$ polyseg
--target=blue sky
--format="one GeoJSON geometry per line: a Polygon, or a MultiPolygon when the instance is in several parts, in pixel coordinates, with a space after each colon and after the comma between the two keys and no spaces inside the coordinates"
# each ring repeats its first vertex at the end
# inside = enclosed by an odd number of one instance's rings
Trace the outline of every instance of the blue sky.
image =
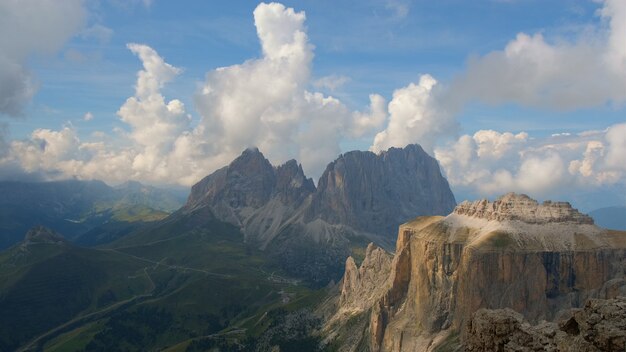
{"type": "MultiPolygon", "coordinates": [[[[565,197],[572,189],[583,194],[624,193],[624,170],[617,165],[623,161],[620,140],[625,114],[626,88],[619,79],[605,84],[602,76],[612,77],[588,53],[594,50],[616,51],[611,41],[624,27],[616,24],[624,7],[616,0],[601,2],[572,0],[550,1],[529,0],[441,1],[313,1],[283,1],[285,12],[276,21],[290,21],[288,10],[306,13],[306,19],[296,23],[314,48],[303,61],[305,79],[294,78],[305,92],[336,98],[339,106],[309,109],[315,114],[344,114],[346,120],[335,128],[343,130],[327,143],[337,146],[320,152],[321,160],[350,149],[380,150],[409,143],[419,143],[438,158],[456,193],[469,197],[490,196],[508,190],[565,197]],[[415,104],[408,113],[424,124],[400,136],[390,125],[408,123],[402,112],[394,113],[391,108],[397,90],[415,104]],[[368,115],[367,130],[357,135],[349,119],[371,108],[369,94],[380,94],[386,108],[378,118],[368,115]],[[541,165],[560,165],[552,184],[522,178],[535,160],[541,165]],[[459,157],[464,135],[473,141],[462,145],[482,170],[470,168],[459,157]],[[526,78],[515,73],[528,68],[530,84],[508,92],[509,84],[526,78]],[[533,55],[545,55],[546,49],[555,61],[544,66],[533,61],[533,55]],[[521,54],[511,59],[505,50],[521,44],[521,54]],[[507,149],[497,155],[485,156],[485,147],[507,149]],[[433,88],[420,79],[427,74],[437,81],[433,88]],[[325,81],[339,83],[334,87],[319,83],[325,81]],[[509,82],[496,72],[512,76],[509,82]],[[585,159],[592,165],[583,170],[585,159]]],[[[174,142],[157,148],[138,141],[140,123],[133,117],[122,118],[116,113],[134,93],[143,58],[126,47],[128,43],[139,43],[153,50],[145,53],[179,69],[172,79],[163,77],[159,92],[167,101],[180,100],[184,105],[184,114],[192,119],[175,128],[176,133],[199,133],[197,126],[225,128],[229,120],[207,107],[198,107],[202,86],[220,87],[235,74],[221,80],[206,77],[217,68],[265,60],[253,13],[260,3],[249,1],[75,1],[67,1],[75,6],[75,26],[65,10],[66,21],[45,23],[40,36],[58,32],[52,26],[68,27],[54,38],[58,45],[42,53],[36,41],[11,60],[26,70],[37,91],[23,100],[18,116],[0,115],[0,121],[8,132],[4,139],[20,146],[7,146],[3,175],[42,174],[44,178],[74,177],[85,178],[100,177],[89,164],[98,158],[83,152],[100,142],[99,156],[128,152],[130,162],[150,148],[159,150],[158,158],[168,158],[171,167],[174,142]],[[50,145],[63,128],[71,130],[65,137],[77,140],[75,152],[63,149],[62,162],[68,162],[68,168],[23,161],[51,158],[42,154],[35,157],[24,154],[29,145],[50,145]],[[89,112],[94,117],[86,122],[83,117],[89,112]],[[34,138],[32,132],[46,130],[34,138]]],[[[290,137],[284,154],[274,140],[288,137],[255,134],[251,143],[269,146],[266,153],[274,163],[294,157],[302,161],[310,176],[319,176],[324,162],[306,159],[311,149],[303,140],[290,137]]],[[[227,140],[224,152],[203,144],[211,158],[184,156],[200,165],[191,172],[196,178],[227,162],[245,143],[227,140]]],[[[130,178],[154,184],[190,184],[194,179],[167,174],[160,178],[145,177],[149,170],[138,169],[104,181],[114,183],[130,178]]],[[[0,44],[29,39],[18,28],[15,33],[3,32],[0,44]]],[[[315,124],[303,118],[289,133],[299,133],[315,124]]],[[[8,2],[8,16],[24,11],[19,2],[8,2]]],[[[242,95],[212,97],[200,105],[226,101],[242,95]]],[[[614,196],[606,203],[626,203],[625,196],[614,196]]],[[[43,1],[42,9],[55,4],[43,1]]],[[[37,12],[28,17],[37,22],[37,12]]]]}
{"type": "MultiPolygon", "coordinates": [[[[599,4],[583,1],[400,1],[387,3],[383,1],[315,1],[287,1],[283,3],[307,14],[307,30],[311,43],[315,44],[314,76],[339,75],[348,77],[349,81],[334,94],[356,109],[367,104],[367,95],[375,92],[389,97],[393,90],[414,81],[421,73],[428,73],[444,81],[449,80],[462,70],[468,57],[500,49],[519,32],[541,32],[567,36],[570,27],[577,27],[600,22],[595,13],[599,4]],[[393,4],[406,7],[406,17],[398,13],[393,4]]],[[[126,43],[143,43],[152,47],[171,63],[185,71],[165,90],[192,107],[192,95],[208,70],[241,62],[261,55],[252,15],[257,3],[249,1],[188,1],[181,3],[155,0],[148,7],[139,2],[133,5],[121,5],[114,2],[91,3],[91,21],[111,29],[110,40],[103,43],[94,38],[73,37],[56,55],[33,57],[31,66],[41,86],[24,121],[12,123],[12,135],[23,139],[36,127],[56,128],[67,120],[76,120],[89,110],[100,118],[77,128],[90,131],[116,124],[116,110],[132,92],[139,63],[126,48],[126,43]],[[73,51],[85,55],[84,62],[75,62],[67,58],[73,51]]],[[[600,118],[588,119],[589,114],[599,111],[545,111],[512,105],[488,107],[476,104],[462,112],[462,129],[468,132],[486,128],[517,131],[526,130],[542,131],[600,129],[623,119],[624,109],[600,108],[600,118]],[[555,121],[544,126],[547,117],[555,121]]]]}

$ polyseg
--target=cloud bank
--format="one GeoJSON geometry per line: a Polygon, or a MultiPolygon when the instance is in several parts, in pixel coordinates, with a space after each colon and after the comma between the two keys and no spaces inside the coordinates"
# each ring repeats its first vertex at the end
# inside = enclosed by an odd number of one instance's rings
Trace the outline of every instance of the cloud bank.
{"type": "Polygon", "coordinates": [[[626,145],[624,141],[626,134],[626,123],[612,126],[606,130],[590,132],[573,135],[556,135],[551,137],[535,139],[524,133],[515,134],[484,130],[478,131],[472,135],[463,135],[455,142],[435,150],[435,155],[444,170],[449,181],[454,185],[475,190],[480,194],[494,196],[505,190],[523,192],[540,197],[565,193],[567,190],[611,184],[623,184],[626,177],[626,145]]]}
{"type": "MultiPolygon", "coordinates": [[[[567,110],[608,105],[622,106],[626,100],[626,2],[615,0],[606,0],[598,13],[602,20],[599,27],[586,30],[571,41],[547,38],[542,33],[520,33],[501,50],[470,59],[464,72],[444,86],[429,74],[416,75],[417,81],[395,90],[389,101],[379,94],[370,94],[368,106],[355,112],[335,97],[316,91],[323,88],[332,91],[349,80],[345,76],[333,75],[316,80],[311,75],[315,48],[309,41],[305,25],[306,14],[276,3],[258,5],[253,14],[261,51],[260,56],[241,63],[208,71],[193,99],[199,119],[194,122],[188,109],[179,99],[163,97],[162,89],[182,72],[146,44],[128,44],[128,48],[141,62],[133,95],[124,102],[116,114],[126,127],[111,133],[99,132],[83,141],[70,123],[59,130],[36,129],[27,140],[9,141],[0,134],[0,175],[26,173],[48,179],[74,177],[87,179],[94,178],[116,183],[131,179],[158,184],[190,185],[229,162],[247,147],[258,146],[274,164],[294,158],[302,162],[306,173],[318,177],[328,162],[340,154],[342,141],[371,140],[370,150],[376,152],[417,142],[436,156],[453,187],[489,196],[508,191],[519,191],[542,197],[550,192],[563,194],[567,188],[599,187],[605,185],[623,185],[626,177],[626,123],[609,126],[606,130],[540,138],[524,133],[484,130],[458,137],[460,121],[455,118],[467,103],[476,102],[498,105],[511,103],[533,107],[567,110]]],[[[31,76],[24,72],[23,58],[35,48],[55,48],[80,25],[81,17],[79,10],[75,17],[77,22],[64,24],[47,47],[35,41],[23,47],[20,56],[6,58],[15,66],[0,64],[0,71],[18,72],[15,87],[8,94],[0,87],[0,112],[17,114],[32,95],[31,76]]],[[[0,48],[17,45],[0,42],[0,48]]],[[[94,117],[88,113],[83,118],[87,121],[94,117]]]]}
{"type": "Polygon", "coordinates": [[[23,114],[24,105],[30,101],[37,89],[36,80],[24,63],[31,54],[51,54],[59,50],[63,43],[80,29],[86,18],[86,11],[81,0],[55,1],[50,0],[37,2],[31,1],[8,0],[0,2],[0,55],[0,115],[19,116],[23,114]]]}

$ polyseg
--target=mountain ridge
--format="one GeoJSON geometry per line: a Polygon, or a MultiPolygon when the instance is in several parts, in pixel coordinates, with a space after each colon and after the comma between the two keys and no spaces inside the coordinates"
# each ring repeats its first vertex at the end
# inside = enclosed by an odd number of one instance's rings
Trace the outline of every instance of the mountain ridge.
{"type": "Polygon", "coordinates": [[[244,233],[246,242],[269,251],[296,275],[314,275],[316,281],[340,276],[344,259],[351,253],[351,246],[363,248],[372,241],[383,247],[392,248],[396,237],[390,230],[416,214],[429,215],[447,213],[457,204],[447,182],[441,173],[438,162],[417,145],[410,145],[404,148],[392,148],[380,154],[370,152],[354,151],[342,154],[328,165],[316,187],[311,179],[306,177],[300,164],[293,160],[274,167],[257,148],[248,148],[228,165],[207,176],[193,186],[187,202],[180,211],[184,213],[206,206],[221,220],[240,227],[244,233]]]}

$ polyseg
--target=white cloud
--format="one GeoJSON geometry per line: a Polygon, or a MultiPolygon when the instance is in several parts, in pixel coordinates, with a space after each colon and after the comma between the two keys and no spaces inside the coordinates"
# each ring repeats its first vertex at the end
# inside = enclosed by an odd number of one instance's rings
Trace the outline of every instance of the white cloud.
{"type": "MultiPolygon", "coordinates": [[[[166,100],[161,93],[162,87],[180,74],[181,70],[169,64],[150,46],[129,43],[128,48],[141,59],[144,68],[138,72],[135,93],[119,108],[118,115],[129,129],[116,129],[113,136],[100,134],[94,137],[98,142],[80,141],[72,127],[68,126],[60,131],[38,130],[28,141],[14,142],[11,160],[28,172],[40,171],[54,176],[61,175],[83,178],[99,178],[113,183],[133,179],[156,183],[176,183],[189,185],[229,162],[246,147],[257,146],[274,162],[283,162],[292,157],[300,160],[309,175],[318,176],[329,161],[340,153],[339,141],[356,129],[360,135],[370,133],[384,122],[386,116],[384,98],[372,94],[370,108],[365,112],[351,111],[337,98],[306,90],[311,84],[310,74],[314,48],[308,41],[304,25],[305,14],[276,3],[259,5],[254,12],[254,19],[263,52],[262,56],[237,65],[219,68],[209,72],[195,99],[201,119],[194,128],[190,123],[191,118],[179,99],[166,100]],[[51,152],[54,148],[65,152],[51,152]]],[[[87,113],[84,120],[93,116],[87,113]]]]}
{"type": "MultiPolygon", "coordinates": [[[[202,135],[209,153],[222,155],[218,160],[230,160],[246,147],[257,146],[274,162],[281,162],[294,157],[301,161],[306,172],[313,177],[319,176],[328,161],[333,159],[340,152],[339,141],[347,135],[355,135],[354,130],[358,129],[360,135],[380,126],[385,117],[380,104],[383,98],[372,94],[370,111],[363,113],[350,111],[342,102],[335,98],[306,90],[311,83],[311,67],[313,56],[313,46],[309,43],[304,24],[305,12],[296,12],[277,3],[259,5],[254,12],[255,23],[263,54],[260,58],[246,61],[242,64],[220,68],[207,74],[206,80],[195,101],[202,118],[196,133],[202,135]]],[[[337,87],[344,79],[338,76],[331,76],[312,84],[329,88],[337,87]]]]}
{"type": "Polygon", "coordinates": [[[305,29],[305,14],[276,3],[259,5],[253,13],[262,52],[260,57],[208,72],[195,97],[199,121],[194,127],[186,108],[179,99],[165,99],[161,89],[181,73],[180,69],[168,63],[148,45],[129,44],[128,48],[140,59],[143,67],[138,73],[134,94],[119,108],[118,115],[128,129],[115,128],[111,134],[99,132],[87,140],[80,140],[71,124],[57,131],[42,129],[35,130],[28,140],[5,143],[4,154],[0,137],[0,168],[43,174],[48,178],[72,177],[101,179],[113,183],[133,179],[149,182],[189,185],[229,162],[246,147],[258,146],[275,164],[294,157],[302,162],[307,174],[316,178],[340,151],[339,142],[351,138],[373,138],[371,150],[378,151],[419,142],[426,150],[434,152],[450,182],[456,188],[469,189],[481,195],[495,195],[510,191],[519,191],[542,197],[549,193],[565,192],[570,187],[581,188],[622,183],[626,174],[626,124],[615,125],[604,131],[588,131],[578,134],[560,133],[548,138],[533,138],[527,134],[482,130],[442,146],[442,141],[458,132],[455,114],[469,98],[498,104],[508,101],[529,105],[568,108],[611,101],[618,103],[625,99],[626,93],[617,86],[623,49],[614,38],[615,28],[621,28],[622,4],[607,0],[603,12],[608,28],[572,43],[549,44],[541,35],[520,35],[504,49],[470,62],[467,73],[449,87],[443,86],[429,75],[422,75],[418,82],[395,90],[390,101],[377,94],[371,94],[369,105],[362,111],[352,111],[337,98],[314,91],[310,87],[332,89],[342,83],[342,76],[330,76],[312,83],[311,73],[314,54],[305,29]],[[573,71],[580,68],[580,78],[573,71]]]}
{"type": "Polygon", "coordinates": [[[492,52],[484,56],[470,59],[466,72],[454,81],[448,93],[448,100],[466,102],[474,99],[491,104],[516,103],[524,106],[545,107],[566,110],[589,107],[599,106],[609,103],[620,105],[626,103],[626,21],[626,3],[622,0],[606,0],[600,12],[605,25],[588,32],[580,33],[577,39],[573,41],[557,39],[549,41],[540,33],[533,34],[519,33],[515,39],[509,42],[503,50],[492,52]]]}
{"type": "Polygon", "coordinates": [[[93,120],[94,116],[91,112],[88,112],[84,114],[83,119],[85,121],[89,121],[93,120]]]}
{"type": "Polygon", "coordinates": [[[411,143],[419,143],[426,151],[431,151],[436,142],[443,136],[455,134],[457,127],[454,116],[440,105],[437,99],[436,92],[437,81],[431,75],[422,75],[418,84],[411,83],[406,87],[394,91],[393,97],[388,106],[389,120],[387,127],[376,135],[371,150],[377,152],[393,147],[402,147],[411,143]]]}
{"type": "Polygon", "coordinates": [[[523,192],[542,198],[548,195],[556,195],[576,189],[587,189],[620,184],[626,176],[626,145],[623,134],[626,124],[617,124],[602,132],[597,131],[575,135],[560,135],[544,138],[531,138],[524,132],[516,134],[491,131],[479,131],[472,135],[463,135],[455,142],[436,149],[435,154],[452,186],[475,194],[494,196],[511,191],[523,192]]]}
{"type": "Polygon", "coordinates": [[[23,106],[30,101],[37,89],[37,84],[25,64],[29,55],[37,53],[42,54],[51,54],[57,51],[65,41],[80,29],[86,16],[82,1],[78,0],[58,1],[29,1],[8,0],[0,2],[0,34],[0,65],[0,114],[6,114],[12,116],[21,115],[23,106]]]}
{"type": "Polygon", "coordinates": [[[606,136],[606,141],[608,145],[606,157],[606,164],[611,168],[618,170],[626,171],[626,123],[625,123],[615,125],[608,129],[606,136]]]}

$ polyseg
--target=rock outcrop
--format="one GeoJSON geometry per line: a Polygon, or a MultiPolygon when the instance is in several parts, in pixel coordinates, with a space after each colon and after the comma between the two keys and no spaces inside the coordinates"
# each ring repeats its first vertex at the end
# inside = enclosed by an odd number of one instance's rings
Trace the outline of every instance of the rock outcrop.
{"type": "Polygon", "coordinates": [[[588,215],[580,213],[567,202],[558,202],[546,201],[541,204],[527,196],[522,194],[509,193],[501,197],[494,202],[490,202],[485,199],[473,202],[464,201],[457,206],[454,210],[454,214],[463,215],[489,220],[502,221],[508,221],[517,220],[532,224],[561,223],[567,222],[578,224],[594,224],[593,219],[588,215]]]}
{"type": "Polygon", "coordinates": [[[384,249],[377,247],[372,243],[367,246],[365,258],[358,269],[353,258],[349,256],[346,261],[345,274],[341,286],[341,291],[339,303],[341,308],[353,311],[362,311],[369,308],[381,294],[385,286],[384,284],[390,274],[392,257],[384,249]]]}
{"type": "Polygon", "coordinates": [[[393,249],[397,226],[416,215],[446,214],[454,208],[455,201],[447,182],[441,174],[437,161],[415,144],[402,149],[394,148],[380,154],[357,151],[346,153],[328,165],[316,188],[312,180],[305,176],[301,166],[294,159],[278,167],[273,166],[257,148],[247,149],[229,165],[206,177],[195,185],[182,212],[191,212],[200,207],[209,207],[218,219],[241,227],[247,242],[272,252],[288,271],[308,277],[325,284],[332,278],[339,279],[343,263],[353,247],[362,247],[371,242],[388,249],[393,249]]]}
{"type": "Polygon", "coordinates": [[[378,300],[370,307],[369,346],[373,351],[430,351],[443,345],[463,342],[462,328],[475,312],[481,308],[494,309],[509,308],[520,313],[531,322],[554,320],[573,308],[581,307],[587,300],[594,298],[611,298],[626,294],[626,233],[599,228],[566,203],[547,202],[541,205],[524,195],[508,194],[493,202],[483,201],[461,204],[447,217],[421,217],[400,226],[395,255],[389,277],[379,284],[387,286],[378,300]]]}
{"type": "Polygon", "coordinates": [[[541,351],[569,352],[574,351],[601,352],[599,351],[616,352],[626,351],[626,296],[608,300],[596,299],[589,300],[582,309],[577,310],[557,323],[543,321],[537,325],[532,325],[527,322],[522,315],[508,308],[495,310],[481,309],[472,315],[465,328],[464,349],[469,352],[514,351],[524,352],[541,351]]]}

